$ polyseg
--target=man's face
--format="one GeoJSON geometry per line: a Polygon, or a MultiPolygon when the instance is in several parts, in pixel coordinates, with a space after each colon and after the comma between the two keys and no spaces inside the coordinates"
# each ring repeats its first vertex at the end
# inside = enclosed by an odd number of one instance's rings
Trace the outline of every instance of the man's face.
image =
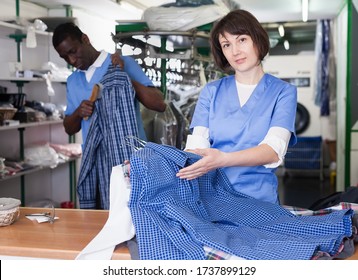
{"type": "Polygon", "coordinates": [[[79,40],[68,37],[64,40],[55,48],[58,53],[67,63],[76,68],[82,70],[87,70],[92,63],[90,56],[90,44],[87,36],[83,34],[82,38],[83,38],[81,43],[79,40]]]}

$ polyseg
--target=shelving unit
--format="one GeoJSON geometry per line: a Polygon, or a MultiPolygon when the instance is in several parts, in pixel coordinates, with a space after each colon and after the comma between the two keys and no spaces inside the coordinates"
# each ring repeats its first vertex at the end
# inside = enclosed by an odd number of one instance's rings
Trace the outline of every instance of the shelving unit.
{"type": "MultiPolygon", "coordinates": [[[[24,161],[24,152],[26,144],[34,144],[34,138],[41,139],[46,142],[53,138],[64,143],[73,143],[73,137],[68,137],[65,132],[62,125],[62,120],[56,120],[54,121],[48,121],[25,123],[15,126],[0,126],[1,144],[2,148],[0,151],[5,152],[13,157],[24,161]],[[18,131],[17,138],[14,137],[14,130],[18,131]],[[25,138],[25,129],[27,133],[25,138]],[[18,141],[18,149],[16,147],[18,141]],[[61,137],[56,136],[61,135],[61,137]]],[[[27,203],[25,194],[31,190],[27,188],[32,187],[31,183],[36,182],[36,188],[52,188],[51,192],[60,192],[57,189],[53,190],[53,185],[54,181],[58,181],[65,182],[62,177],[69,178],[69,198],[65,199],[76,203],[76,158],[60,164],[53,169],[45,166],[39,166],[17,173],[16,175],[0,178],[0,187],[6,187],[6,191],[10,190],[14,186],[19,186],[20,190],[21,200],[23,206],[27,203]],[[39,178],[34,179],[35,173],[45,177],[51,186],[42,186],[37,182],[39,178]],[[69,167],[69,174],[61,174],[66,170],[62,168],[66,163],[69,167]],[[25,184],[30,178],[24,179],[31,175],[30,185],[25,184]],[[54,173],[56,169],[61,170],[54,173]]],[[[16,77],[8,71],[2,71],[0,74],[0,85],[11,85],[15,84],[18,93],[24,93],[24,87],[26,87],[28,96],[32,96],[32,92],[36,95],[39,101],[45,101],[47,94],[45,84],[45,79],[36,77],[30,78],[16,77]]],[[[33,60],[33,56],[22,59],[22,44],[26,37],[27,27],[17,24],[0,21],[0,38],[5,42],[8,40],[14,40],[16,45],[17,62],[21,62],[27,59],[33,60]]],[[[50,48],[51,44],[52,33],[44,31],[35,31],[40,48],[37,55],[44,54],[44,62],[48,61],[50,53],[41,51],[50,48]]],[[[52,80],[53,84],[63,84],[60,89],[62,91],[65,87],[66,80],[52,80]]],[[[36,53],[36,50],[25,50],[29,53],[36,53]]],[[[41,200],[41,194],[34,190],[41,200]]],[[[7,69],[5,62],[3,67],[7,69]]],[[[10,61],[13,61],[9,56],[10,61]]]]}
{"type": "Polygon", "coordinates": [[[62,120],[55,120],[53,121],[43,121],[39,122],[25,123],[20,123],[19,125],[13,126],[0,126],[0,131],[4,131],[8,130],[19,129],[31,127],[43,126],[44,125],[62,124],[62,120]]]}
{"type": "MultiPolygon", "coordinates": [[[[15,83],[20,83],[37,82],[44,82],[46,81],[42,78],[27,78],[5,77],[0,77],[0,81],[9,81],[15,83]]],[[[66,83],[66,80],[58,79],[52,79],[52,82],[59,83],[66,83]]]]}
{"type": "MultiPolygon", "coordinates": [[[[51,126],[58,125],[62,126],[62,120],[55,120],[53,121],[46,121],[27,123],[20,123],[20,125],[12,126],[0,126],[0,133],[6,133],[6,131],[15,130],[17,129],[19,134],[18,141],[19,139],[19,147],[20,159],[23,160],[24,158],[25,140],[24,135],[25,129],[33,128],[35,129],[42,126],[51,126]]],[[[25,196],[26,189],[25,188],[25,176],[45,169],[54,169],[47,166],[36,166],[32,168],[18,173],[0,178],[0,184],[2,182],[20,177],[20,185],[21,201],[24,206],[26,201],[25,196]]],[[[69,187],[70,201],[74,202],[76,201],[75,180],[72,176],[75,172],[75,161],[79,158],[71,158],[70,160],[63,162],[59,163],[55,168],[61,165],[68,163],[69,165],[70,178],[69,187]]]]}
{"type": "MultiPolygon", "coordinates": [[[[0,182],[12,179],[23,176],[33,173],[37,172],[44,169],[51,168],[47,166],[34,166],[33,168],[29,169],[28,169],[24,171],[19,172],[13,175],[9,175],[4,177],[0,177],[0,182]]],[[[70,160],[62,163],[59,163],[58,166],[64,164],[71,162],[77,159],[78,158],[74,158],[70,160]]],[[[23,195],[22,194],[22,199],[24,199],[23,195]]]]}

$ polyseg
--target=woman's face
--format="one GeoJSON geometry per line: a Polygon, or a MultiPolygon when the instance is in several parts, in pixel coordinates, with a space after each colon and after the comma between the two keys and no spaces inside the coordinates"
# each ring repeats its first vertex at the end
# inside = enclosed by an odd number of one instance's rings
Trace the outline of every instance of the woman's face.
{"type": "Polygon", "coordinates": [[[261,64],[260,62],[257,49],[249,35],[234,35],[226,32],[223,35],[219,35],[219,41],[224,55],[233,69],[237,72],[244,72],[249,71],[254,68],[261,64]]]}

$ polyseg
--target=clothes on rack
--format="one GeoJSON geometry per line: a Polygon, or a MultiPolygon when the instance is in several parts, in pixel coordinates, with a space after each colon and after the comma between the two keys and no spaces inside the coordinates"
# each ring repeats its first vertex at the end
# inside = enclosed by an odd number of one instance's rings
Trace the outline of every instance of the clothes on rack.
{"type": "Polygon", "coordinates": [[[163,144],[175,146],[177,145],[178,126],[178,122],[176,117],[171,107],[167,101],[167,106],[165,111],[161,113],[156,113],[153,123],[154,137],[154,142],[159,144],[163,144]]]}

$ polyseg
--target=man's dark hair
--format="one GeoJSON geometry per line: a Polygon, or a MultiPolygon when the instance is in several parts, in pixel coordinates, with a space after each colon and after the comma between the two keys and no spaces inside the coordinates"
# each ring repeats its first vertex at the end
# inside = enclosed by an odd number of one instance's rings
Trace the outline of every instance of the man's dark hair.
{"type": "Polygon", "coordinates": [[[83,32],[72,22],[69,22],[58,25],[53,32],[52,42],[55,48],[63,41],[67,38],[70,37],[75,40],[82,42],[82,38],[83,32]]]}

